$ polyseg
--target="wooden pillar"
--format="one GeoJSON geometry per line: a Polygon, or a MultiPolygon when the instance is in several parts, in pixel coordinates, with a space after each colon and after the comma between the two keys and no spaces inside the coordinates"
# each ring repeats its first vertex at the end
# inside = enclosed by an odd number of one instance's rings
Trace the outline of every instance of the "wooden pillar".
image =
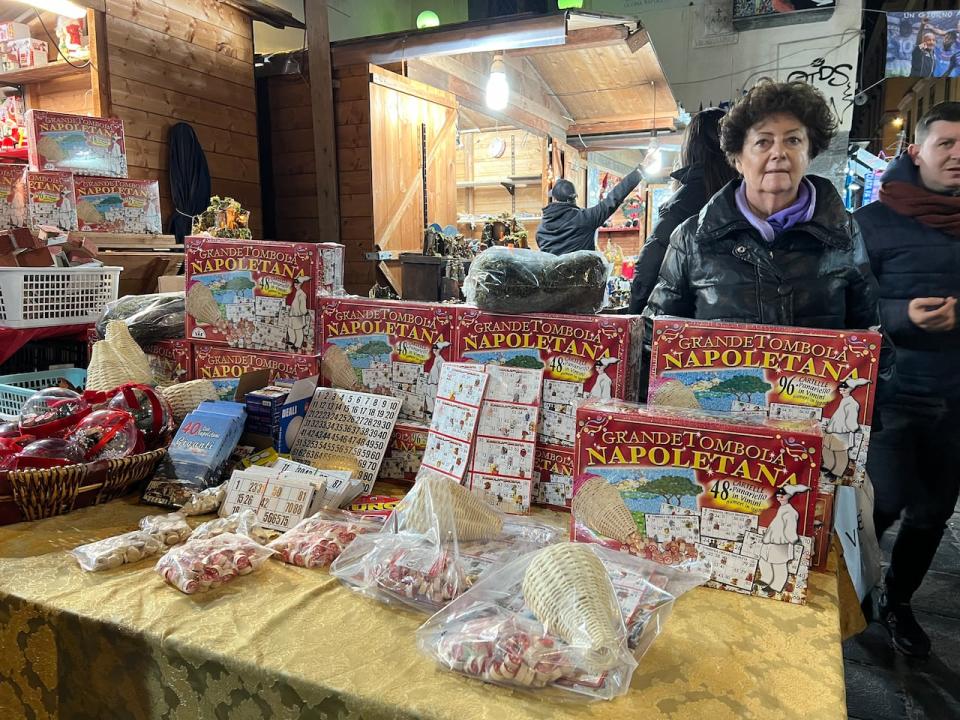
{"type": "Polygon", "coordinates": [[[321,227],[321,236],[318,240],[340,242],[340,214],[339,210],[335,123],[333,104],[333,85],[329,35],[327,0],[310,0],[304,3],[307,38],[311,103],[312,109],[318,209],[321,227]]]}

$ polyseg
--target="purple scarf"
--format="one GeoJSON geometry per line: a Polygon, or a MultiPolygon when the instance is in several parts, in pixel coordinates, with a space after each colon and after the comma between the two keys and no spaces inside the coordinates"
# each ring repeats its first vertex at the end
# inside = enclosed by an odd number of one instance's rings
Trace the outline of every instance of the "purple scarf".
{"type": "Polygon", "coordinates": [[[776,236],[793,226],[810,220],[813,216],[816,204],[816,189],[809,180],[803,178],[798,191],[798,196],[795,202],[765,219],[761,219],[752,212],[746,198],[745,183],[741,182],[736,192],[735,198],[737,207],[751,225],[757,229],[768,243],[773,242],[776,236]]]}

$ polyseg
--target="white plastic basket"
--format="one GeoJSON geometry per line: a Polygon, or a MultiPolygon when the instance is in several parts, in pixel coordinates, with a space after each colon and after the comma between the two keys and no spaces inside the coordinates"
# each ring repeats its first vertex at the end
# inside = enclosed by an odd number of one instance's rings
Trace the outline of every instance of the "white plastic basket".
{"type": "Polygon", "coordinates": [[[0,268],[0,326],[20,328],[78,324],[96,322],[107,304],[117,299],[121,267],[97,267],[53,268],[0,268]]]}

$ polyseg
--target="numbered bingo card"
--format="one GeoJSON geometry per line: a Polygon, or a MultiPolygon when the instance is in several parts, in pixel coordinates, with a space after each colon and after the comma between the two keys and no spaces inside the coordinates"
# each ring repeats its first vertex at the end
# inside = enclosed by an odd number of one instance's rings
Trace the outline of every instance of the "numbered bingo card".
{"type": "Polygon", "coordinates": [[[264,527],[285,532],[306,516],[312,502],[315,489],[309,477],[286,473],[270,476],[242,471],[236,471],[231,478],[226,497],[220,509],[220,515],[224,517],[243,510],[249,509],[253,510],[264,527]]]}
{"type": "Polygon", "coordinates": [[[291,452],[293,460],[323,469],[351,469],[363,484],[362,493],[370,493],[375,481],[401,407],[401,399],[384,396],[329,388],[318,387],[291,452]]]}
{"type": "Polygon", "coordinates": [[[445,363],[441,369],[435,406],[421,466],[436,470],[462,484],[468,470],[480,413],[480,407],[486,391],[488,375],[473,365],[456,363],[445,363]]]}

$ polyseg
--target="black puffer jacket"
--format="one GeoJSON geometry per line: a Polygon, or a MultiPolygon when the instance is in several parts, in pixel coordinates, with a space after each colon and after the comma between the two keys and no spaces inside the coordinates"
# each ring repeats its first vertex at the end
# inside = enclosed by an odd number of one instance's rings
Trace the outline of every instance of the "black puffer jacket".
{"type": "MultiPolygon", "coordinates": [[[[689,218],[673,234],[661,268],[659,281],[647,303],[645,345],[651,333],[653,315],[666,315],[709,320],[834,329],[859,329],[880,325],[876,281],[873,277],[860,233],[831,183],[822,177],[808,176],[815,188],[817,201],[813,219],[782,232],[772,243],[767,243],[736,207],[735,193],[741,181],[734,180],[713,196],[698,216],[689,218]]],[[[894,354],[892,346],[885,341],[881,359],[880,378],[885,384],[877,389],[886,399],[893,392],[894,354]]]]}
{"type": "MultiPolygon", "coordinates": [[[[900,391],[912,395],[944,397],[960,403],[960,327],[945,333],[929,333],[915,326],[908,317],[907,307],[910,300],[917,297],[960,297],[960,239],[899,214],[880,202],[874,202],[857,211],[854,216],[861,228],[873,271],[879,282],[881,316],[885,327],[897,345],[897,366],[900,391]]],[[[881,182],[897,181],[919,184],[918,170],[906,154],[889,164],[881,182]]]]}
{"type": "Polygon", "coordinates": [[[703,166],[695,163],[672,173],[671,177],[680,182],[681,186],[668,201],[660,207],[657,221],[645,242],[636,264],[632,283],[629,313],[638,314],[643,311],[650,295],[658,280],[660,269],[671,235],[678,225],[691,216],[698,214],[708,200],[705,184],[703,166]]]}
{"type": "Polygon", "coordinates": [[[543,209],[541,222],[536,233],[536,242],[539,250],[557,255],[565,254],[580,250],[595,250],[595,232],[616,210],[642,179],[639,170],[633,170],[596,205],[583,209],[571,203],[561,202],[552,202],[543,209]]]}

